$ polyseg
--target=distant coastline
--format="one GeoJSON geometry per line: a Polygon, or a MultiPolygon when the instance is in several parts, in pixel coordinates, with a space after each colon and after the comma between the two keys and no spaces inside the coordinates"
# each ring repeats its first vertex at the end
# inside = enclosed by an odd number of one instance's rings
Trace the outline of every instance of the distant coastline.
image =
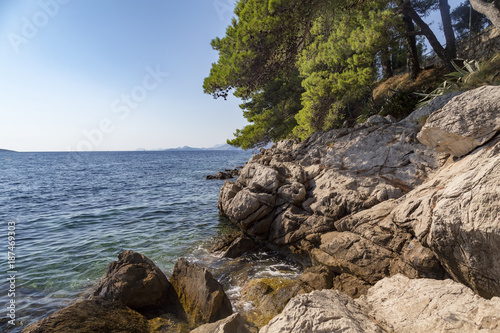
{"type": "Polygon", "coordinates": [[[197,151],[216,150],[221,150],[240,151],[244,151],[240,148],[235,147],[228,145],[230,144],[221,144],[223,145],[218,145],[208,148],[197,148],[186,146],[174,148],[164,149],[167,151],[175,150],[178,151],[182,150],[183,151],[197,151]]]}
{"type": "Polygon", "coordinates": [[[5,149],[0,149],[0,153],[5,153],[3,152],[8,153],[15,153],[16,151],[5,149]]]}
{"type": "Polygon", "coordinates": [[[174,148],[162,148],[158,149],[150,150],[143,148],[139,148],[134,151],[215,151],[213,150],[220,151],[243,151],[243,149],[229,145],[230,144],[219,144],[214,146],[206,148],[204,147],[194,147],[186,146],[174,148]]]}

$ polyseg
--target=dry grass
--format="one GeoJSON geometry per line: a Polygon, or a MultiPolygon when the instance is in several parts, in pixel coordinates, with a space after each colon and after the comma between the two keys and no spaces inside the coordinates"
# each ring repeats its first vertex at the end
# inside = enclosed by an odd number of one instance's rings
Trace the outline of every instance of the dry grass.
{"type": "Polygon", "coordinates": [[[463,85],[464,90],[468,90],[476,88],[480,86],[487,85],[500,85],[500,53],[498,53],[487,61],[480,63],[479,70],[469,75],[465,82],[464,87],[463,85]]]}
{"type": "Polygon", "coordinates": [[[376,103],[379,102],[392,91],[419,92],[424,92],[430,88],[433,88],[437,85],[442,82],[443,76],[445,73],[443,69],[432,68],[430,69],[424,69],[418,76],[415,82],[410,82],[409,74],[398,75],[383,81],[379,81],[377,85],[373,90],[373,98],[376,103]]]}

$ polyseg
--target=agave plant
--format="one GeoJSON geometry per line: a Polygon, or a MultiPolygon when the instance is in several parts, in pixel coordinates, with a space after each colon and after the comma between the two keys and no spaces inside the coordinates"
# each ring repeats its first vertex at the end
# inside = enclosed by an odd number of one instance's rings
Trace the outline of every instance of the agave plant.
{"type": "Polygon", "coordinates": [[[452,62],[453,67],[458,71],[444,75],[450,78],[449,80],[445,80],[442,84],[431,92],[427,94],[423,93],[414,93],[423,97],[418,103],[416,107],[420,108],[428,104],[432,100],[437,97],[451,92],[461,90],[462,86],[467,83],[473,74],[480,70],[480,66],[478,61],[474,60],[463,60],[464,67],[462,68],[453,61],[452,62]]]}
{"type": "Polygon", "coordinates": [[[445,75],[447,76],[456,78],[458,84],[463,83],[467,83],[469,80],[472,74],[480,70],[480,66],[478,61],[474,60],[464,60],[464,67],[460,68],[456,63],[452,61],[452,66],[458,71],[447,74],[445,75]]]}

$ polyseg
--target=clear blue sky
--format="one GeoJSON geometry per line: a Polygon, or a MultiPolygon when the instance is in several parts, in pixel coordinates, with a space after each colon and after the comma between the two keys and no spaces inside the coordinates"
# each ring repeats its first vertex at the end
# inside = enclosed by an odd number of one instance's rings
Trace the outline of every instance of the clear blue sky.
{"type": "MultiPolygon", "coordinates": [[[[239,101],[233,98],[226,101],[203,94],[202,84],[218,54],[210,48],[210,40],[217,36],[223,37],[233,15],[233,0],[25,0],[1,0],[0,5],[0,148],[22,151],[62,151],[155,149],[183,146],[207,147],[225,142],[237,128],[243,127],[246,123],[238,106],[239,101]]],[[[452,7],[459,2],[450,0],[452,7]]]]}
{"type": "Polygon", "coordinates": [[[217,56],[210,46],[211,38],[223,36],[232,16],[233,0],[188,0],[176,1],[144,0],[35,0],[1,0],[0,5],[0,148],[22,151],[112,150],[152,149],[174,147],[186,145],[204,147],[222,143],[246,123],[238,106],[239,100],[216,100],[202,92],[202,84],[217,56]]]}

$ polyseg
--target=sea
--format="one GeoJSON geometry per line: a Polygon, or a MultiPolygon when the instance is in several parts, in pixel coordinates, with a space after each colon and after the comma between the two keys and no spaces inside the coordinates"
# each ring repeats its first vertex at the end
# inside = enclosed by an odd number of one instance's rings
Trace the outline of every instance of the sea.
{"type": "Polygon", "coordinates": [[[0,153],[0,332],[20,332],[22,328],[78,300],[87,297],[103,274],[108,263],[116,259],[122,250],[133,250],[146,255],[169,276],[177,259],[183,257],[209,268],[217,279],[222,282],[235,308],[242,284],[250,278],[272,276],[296,277],[301,269],[286,258],[265,249],[238,260],[223,259],[209,250],[215,239],[235,229],[230,222],[219,216],[217,205],[219,191],[223,180],[206,180],[207,175],[244,165],[253,153],[242,151],[173,151],[108,152],[0,153]]]}

